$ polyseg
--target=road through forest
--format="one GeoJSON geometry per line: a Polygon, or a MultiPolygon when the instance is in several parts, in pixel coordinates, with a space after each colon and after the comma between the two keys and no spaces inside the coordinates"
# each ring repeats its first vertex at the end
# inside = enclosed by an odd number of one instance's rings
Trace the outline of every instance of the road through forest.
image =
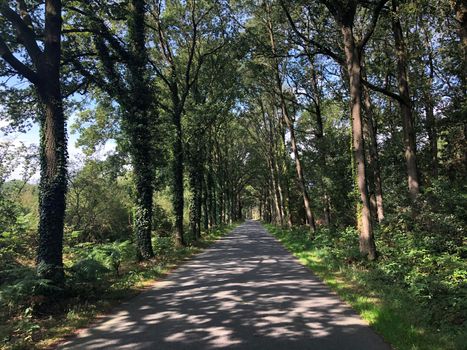
{"type": "Polygon", "coordinates": [[[389,346],[346,304],[341,301],[328,287],[303,266],[273,237],[257,222],[248,221],[173,272],[165,279],[156,283],[152,288],[125,303],[116,311],[60,346],[59,349],[221,349],[247,349],[290,350],[294,349],[341,350],[390,350],[389,346]]]}

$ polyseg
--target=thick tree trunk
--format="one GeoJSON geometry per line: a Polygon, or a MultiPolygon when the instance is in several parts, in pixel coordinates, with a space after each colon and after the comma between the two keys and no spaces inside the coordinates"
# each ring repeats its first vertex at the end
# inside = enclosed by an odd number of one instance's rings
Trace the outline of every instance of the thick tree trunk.
{"type": "Polygon", "coordinates": [[[128,134],[130,142],[132,161],[134,171],[137,196],[135,202],[135,229],[137,248],[137,255],[140,260],[151,259],[154,255],[151,239],[153,211],[153,187],[154,175],[152,147],[153,137],[151,130],[151,119],[155,116],[150,115],[153,101],[153,97],[148,88],[148,81],[146,73],[147,55],[144,17],[145,13],[145,0],[132,0],[132,16],[129,20],[128,25],[133,60],[129,66],[130,75],[129,80],[130,97],[120,96],[121,100],[126,102],[127,119],[123,124],[124,131],[128,134]]]}
{"type": "Polygon", "coordinates": [[[43,59],[37,68],[38,72],[39,82],[36,86],[43,108],[43,113],[40,124],[41,128],[40,152],[41,168],[41,176],[39,188],[39,236],[36,261],[37,272],[40,277],[50,280],[57,285],[63,284],[64,279],[63,262],[62,258],[64,217],[65,209],[65,199],[67,188],[67,144],[65,123],[60,86],[61,29],[62,25],[61,10],[61,0],[46,0],[45,5],[45,35],[43,59]]]}
{"type": "Polygon", "coordinates": [[[148,156],[149,152],[145,152],[140,148],[137,156],[133,158],[133,164],[137,165],[134,169],[137,196],[135,204],[135,230],[137,249],[137,256],[138,260],[146,260],[154,257],[151,239],[152,224],[153,192],[153,188],[152,184],[153,180],[153,170],[148,160],[144,155],[148,156]]]}
{"type": "Polygon", "coordinates": [[[343,35],[347,69],[349,77],[350,98],[351,104],[352,132],[352,143],[353,157],[356,169],[356,173],[357,177],[356,181],[360,196],[360,202],[361,212],[356,214],[360,217],[361,222],[359,240],[360,253],[370,260],[376,259],[376,248],[374,240],[369,201],[366,183],[365,162],[361,110],[361,68],[359,54],[354,40],[352,26],[342,25],[342,31],[343,35]]]}
{"type": "Polygon", "coordinates": [[[63,283],[64,275],[62,258],[64,217],[65,209],[65,197],[67,189],[67,146],[65,124],[58,79],[54,81],[49,78],[50,86],[54,86],[55,92],[43,94],[41,98],[44,109],[44,115],[41,119],[41,139],[40,144],[41,176],[39,188],[39,236],[36,262],[38,275],[42,278],[51,280],[55,284],[59,285],[63,283]]]}
{"type": "Polygon", "coordinates": [[[398,71],[399,93],[403,101],[400,103],[403,125],[405,156],[408,179],[408,188],[411,199],[415,199],[420,191],[419,179],[417,165],[415,133],[412,111],[412,105],[410,97],[407,73],[407,61],[406,52],[401,23],[397,17],[398,9],[398,0],[393,0],[392,4],[394,13],[392,24],[395,44],[398,71]]]}

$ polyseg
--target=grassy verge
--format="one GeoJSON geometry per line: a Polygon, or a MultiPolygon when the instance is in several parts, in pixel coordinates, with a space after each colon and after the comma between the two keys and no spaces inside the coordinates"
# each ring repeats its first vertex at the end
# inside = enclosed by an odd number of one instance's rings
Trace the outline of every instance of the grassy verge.
{"type": "MultiPolygon", "coordinates": [[[[403,282],[394,280],[391,284],[382,271],[381,264],[392,264],[387,260],[371,263],[366,263],[358,260],[351,254],[342,254],[353,249],[347,242],[339,246],[339,239],[330,240],[327,244],[322,244],[319,239],[309,240],[307,232],[299,229],[282,229],[272,225],[265,225],[269,232],[279,239],[286,248],[317,275],[344,300],[350,304],[364,319],[396,349],[405,350],[432,350],[467,349],[467,333],[465,320],[457,321],[452,316],[447,308],[443,317],[450,322],[443,320],[434,321],[428,308],[433,308],[429,301],[422,300],[409,292],[409,288],[403,282]]],[[[441,309],[439,317],[443,318],[441,309]]]]}
{"type": "MultiPolygon", "coordinates": [[[[34,303],[34,297],[32,293],[27,303],[23,302],[23,306],[8,310],[4,307],[0,312],[0,349],[4,350],[37,349],[48,349],[65,337],[77,330],[90,324],[100,315],[105,314],[122,302],[136,295],[153,284],[155,280],[162,278],[172,270],[194,254],[198,253],[218,239],[233,229],[237,225],[229,225],[214,229],[203,234],[202,239],[187,246],[177,248],[166,239],[155,243],[156,258],[150,262],[138,263],[131,259],[123,260],[117,269],[117,273],[106,271],[106,273],[85,283],[86,275],[69,273],[69,285],[64,293],[65,296],[56,301],[52,315],[42,316],[35,315],[32,307],[27,304],[34,303]]],[[[65,255],[65,265],[72,266],[71,262],[83,248],[76,247],[67,251],[65,255]]],[[[14,288],[2,286],[0,297],[6,297],[14,292],[14,288]]],[[[15,302],[12,298],[12,308],[15,302]]],[[[72,267],[67,270],[74,271],[72,267]]]]}

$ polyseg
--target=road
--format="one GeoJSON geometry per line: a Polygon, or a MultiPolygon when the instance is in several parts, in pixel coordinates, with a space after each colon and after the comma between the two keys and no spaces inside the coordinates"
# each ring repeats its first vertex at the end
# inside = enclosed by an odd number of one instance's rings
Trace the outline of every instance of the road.
{"type": "Polygon", "coordinates": [[[116,311],[60,346],[59,349],[191,349],[241,349],[290,350],[294,349],[341,350],[389,350],[390,348],[357,314],[323,283],[289,253],[258,222],[248,221],[173,272],[165,279],[156,283],[152,288],[125,303],[116,311]]]}

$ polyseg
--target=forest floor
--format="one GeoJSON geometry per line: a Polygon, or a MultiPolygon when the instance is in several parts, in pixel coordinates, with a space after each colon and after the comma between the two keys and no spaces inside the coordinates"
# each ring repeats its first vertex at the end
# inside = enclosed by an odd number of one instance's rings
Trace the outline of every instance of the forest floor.
{"type": "Polygon", "coordinates": [[[84,330],[58,348],[63,349],[98,349],[102,348],[123,349],[213,349],[218,348],[241,349],[345,349],[374,350],[391,348],[359,316],[307,268],[303,266],[273,237],[257,222],[248,221],[182,266],[148,290],[132,299],[91,327],[84,330]]]}

